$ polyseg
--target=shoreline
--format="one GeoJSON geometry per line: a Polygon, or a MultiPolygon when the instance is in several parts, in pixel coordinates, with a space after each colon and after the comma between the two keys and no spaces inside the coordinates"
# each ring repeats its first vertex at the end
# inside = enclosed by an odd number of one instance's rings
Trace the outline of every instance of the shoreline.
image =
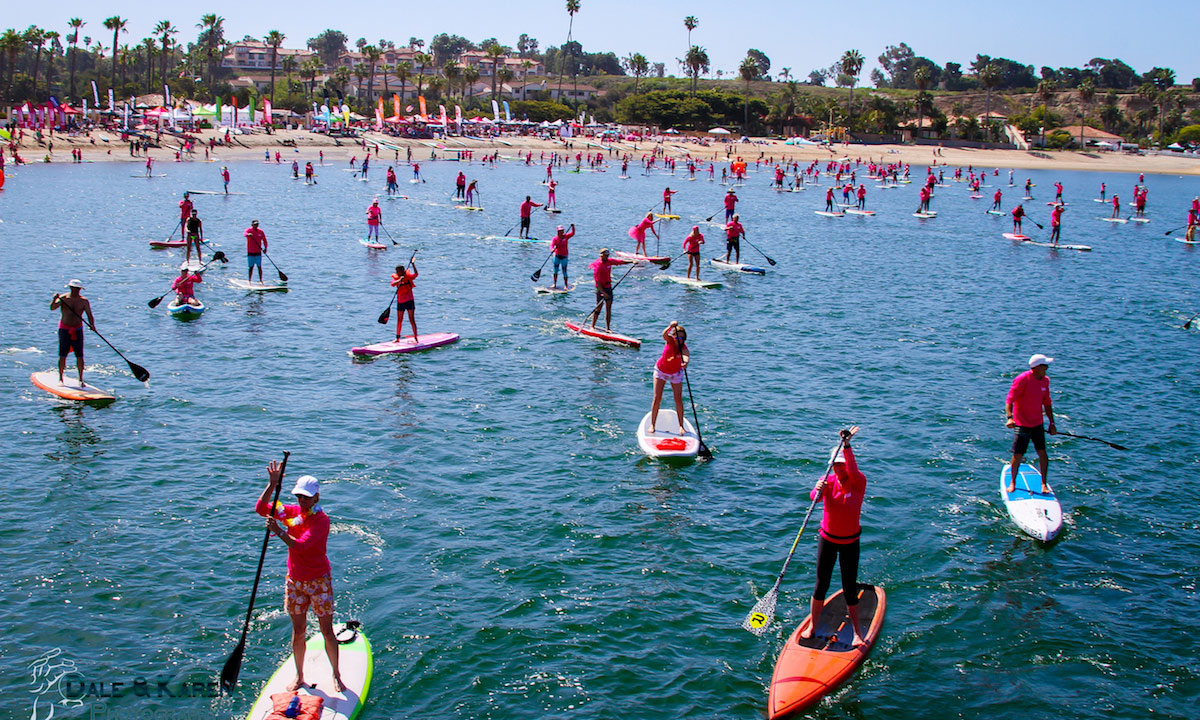
{"type": "MultiPolygon", "coordinates": [[[[713,142],[707,146],[686,141],[683,136],[660,143],[669,157],[683,158],[688,152],[704,163],[723,164],[739,156],[752,163],[760,155],[805,163],[845,158],[886,163],[899,162],[923,168],[936,160],[938,166],[958,167],[1005,171],[1010,169],[1082,171],[1200,176],[1200,157],[1059,151],[955,148],[936,148],[932,146],[880,145],[788,146],[778,140],[758,138],[749,143],[713,142]],[[726,159],[726,147],[732,147],[732,154],[726,159]]],[[[498,151],[503,155],[519,152],[565,151],[565,141],[521,136],[486,139],[455,137],[440,141],[396,138],[367,130],[358,138],[335,138],[303,130],[276,130],[272,134],[258,133],[233,136],[246,146],[216,147],[217,162],[260,160],[263,150],[279,150],[283,162],[324,151],[328,159],[340,160],[363,154],[362,140],[379,140],[402,150],[412,147],[415,160],[427,161],[435,143],[440,155],[448,156],[459,150],[498,151]],[[294,142],[294,146],[282,144],[286,140],[294,142]]],[[[94,131],[89,135],[70,136],[58,133],[44,138],[55,143],[50,163],[72,164],[69,151],[82,148],[84,162],[115,162],[144,163],[146,155],[132,156],[118,134],[94,131]]],[[[582,137],[569,139],[572,153],[611,148],[621,154],[628,152],[634,162],[659,143],[622,141],[603,143],[582,137]]],[[[37,143],[31,131],[17,147],[28,165],[45,164],[47,145],[37,143]]],[[[175,149],[155,148],[148,153],[157,162],[175,162],[175,149]]],[[[210,137],[224,136],[224,131],[205,130],[194,134],[205,144],[210,137]]],[[[193,157],[181,160],[185,162],[203,161],[203,149],[198,149],[193,157]]],[[[386,149],[376,155],[382,163],[388,160],[386,149]]]]}

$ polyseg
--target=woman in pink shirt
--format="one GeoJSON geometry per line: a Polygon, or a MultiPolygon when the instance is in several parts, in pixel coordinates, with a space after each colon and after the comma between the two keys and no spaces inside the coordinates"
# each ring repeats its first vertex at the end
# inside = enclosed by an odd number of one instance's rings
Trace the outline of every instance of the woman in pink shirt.
{"type": "Polygon", "coordinates": [[[811,602],[812,621],[800,637],[810,638],[821,613],[830,583],[835,562],[840,566],[843,592],[853,629],[853,647],[864,643],[859,614],[857,576],[860,551],[860,516],[867,480],[857,467],[850,441],[859,428],[854,426],[840,431],[841,443],[831,459],[833,473],[819,480],[810,493],[810,499],[823,501],[823,513],[817,548],[817,579],[811,602]]]}
{"type": "Polygon", "coordinates": [[[645,244],[646,234],[647,230],[654,234],[657,240],[660,238],[654,226],[655,222],[652,212],[647,212],[645,217],[636,225],[628,231],[629,236],[636,241],[635,254],[648,255],[645,244]]]}
{"type": "Polygon", "coordinates": [[[704,237],[697,226],[693,226],[691,232],[684,240],[682,246],[688,256],[688,264],[687,277],[691,277],[692,268],[695,267],[695,279],[700,281],[699,274],[701,262],[700,251],[700,245],[705,243],[704,237]]]}
{"type": "Polygon", "coordinates": [[[187,268],[182,268],[179,276],[173,280],[171,288],[176,292],[177,305],[189,304],[195,306],[199,306],[200,302],[194,297],[194,284],[202,282],[201,272],[191,273],[187,268]]]}
{"type": "Polygon", "coordinates": [[[648,429],[649,433],[654,434],[663,391],[666,383],[670,383],[672,387],[680,436],[684,435],[683,423],[684,415],[682,399],[682,386],[684,369],[689,363],[689,352],[686,342],[687,334],[685,328],[673,321],[661,332],[665,343],[663,351],[653,370],[653,396],[650,423],[648,429]]]}
{"type": "Polygon", "coordinates": [[[1014,380],[1006,397],[1006,428],[1016,429],[1011,450],[1012,454],[1011,465],[1013,470],[1008,489],[1010,493],[1015,491],[1015,479],[1029,444],[1031,440],[1039,457],[1039,467],[1042,478],[1042,493],[1049,492],[1047,481],[1048,463],[1042,419],[1043,408],[1049,420],[1048,433],[1057,434],[1049,391],[1048,367],[1054,360],[1040,353],[1032,356],[1029,361],[1029,370],[1018,375],[1014,380]]]}

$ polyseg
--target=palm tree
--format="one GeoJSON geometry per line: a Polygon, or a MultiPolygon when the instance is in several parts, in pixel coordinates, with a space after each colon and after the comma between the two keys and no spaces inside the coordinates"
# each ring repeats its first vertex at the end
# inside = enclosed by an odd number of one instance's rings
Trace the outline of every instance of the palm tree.
{"type": "Polygon", "coordinates": [[[1174,71],[1168,68],[1156,68],[1152,73],[1151,81],[1154,85],[1158,92],[1157,96],[1158,104],[1158,129],[1159,141],[1161,144],[1163,132],[1164,106],[1170,99],[1168,92],[1175,84],[1175,75],[1174,71]]]}
{"type": "Polygon", "coordinates": [[[32,25],[22,35],[23,41],[31,46],[35,49],[35,61],[33,69],[32,80],[33,95],[36,99],[37,93],[37,81],[40,63],[40,57],[46,41],[45,31],[32,25]]]}
{"type": "Polygon", "coordinates": [[[694,16],[689,15],[685,17],[684,22],[685,27],[688,33],[687,38],[687,42],[689,49],[692,45],[690,37],[694,28],[698,26],[698,19],[694,16]]]}
{"type": "Polygon", "coordinates": [[[86,24],[84,21],[78,18],[71,18],[68,22],[68,26],[74,31],[67,37],[72,49],[70,65],[70,96],[75,97],[75,74],[77,58],[77,47],[79,39],[79,32],[82,26],[86,24]]]}
{"type": "Polygon", "coordinates": [[[124,86],[126,82],[126,73],[130,64],[132,63],[134,53],[131,49],[128,44],[120,45],[119,51],[113,55],[115,59],[119,59],[120,65],[120,85],[124,86]]]}
{"type": "Polygon", "coordinates": [[[308,79],[308,98],[311,103],[313,97],[316,75],[323,69],[319,58],[313,56],[305,60],[301,66],[301,74],[308,79]]]}
{"type": "Polygon", "coordinates": [[[22,34],[10,28],[4,31],[0,38],[0,51],[6,54],[8,58],[8,70],[7,95],[10,99],[14,99],[12,93],[15,67],[18,54],[24,49],[25,41],[22,34]]]}
{"type": "Polygon", "coordinates": [[[373,90],[373,86],[376,66],[382,56],[382,52],[375,45],[364,45],[362,51],[368,62],[369,66],[368,95],[368,102],[374,102],[373,90]]]}
{"type": "Polygon", "coordinates": [[[448,86],[448,84],[443,78],[436,76],[432,76],[428,84],[428,89],[432,98],[436,98],[440,97],[441,90],[443,86],[448,86]]]}
{"type": "Polygon", "coordinates": [[[480,77],[480,71],[475,67],[469,65],[463,68],[461,75],[464,96],[470,98],[473,94],[473,84],[478,81],[480,77]]]}
{"type": "Polygon", "coordinates": [[[410,37],[408,42],[408,46],[412,49],[420,50],[425,46],[425,41],[416,37],[410,37]]]}
{"type": "Polygon", "coordinates": [[[449,61],[443,66],[442,73],[446,80],[448,96],[453,96],[453,89],[458,80],[461,76],[462,72],[462,68],[456,61],[449,61]]]}
{"type": "MultiPolygon", "coordinates": [[[[573,15],[580,10],[580,4],[579,0],[566,0],[566,9],[569,15],[569,28],[566,42],[563,47],[568,47],[572,41],[573,27],[573,15]]],[[[560,74],[558,86],[560,99],[561,94],[564,70],[561,58],[559,61],[560,74]]],[[[573,79],[575,76],[575,71],[574,62],[572,62],[573,79]]]]}
{"type": "Polygon", "coordinates": [[[44,32],[45,39],[49,47],[47,55],[46,80],[47,90],[48,93],[52,92],[53,76],[55,53],[62,48],[58,41],[61,37],[59,32],[52,30],[44,32]]]}
{"type": "Polygon", "coordinates": [[[986,140],[991,141],[992,137],[993,123],[993,119],[990,112],[992,92],[994,88],[998,85],[1002,77],[999,67],[993,63],[989,63],[979,71],[979,81],[986,91],[985,120],[987,124],[986,131],[986,140]]]}
{"type": "Polygon", "coordinates": [[[270,30],[264,39],[265,43],[271,47],[270,84],[270,98],[273,104],[275,100],[275,73],[277,65],[277,61],[278,49],[286,38],[285,35],[277,30],[270,30]]]}
{"type": "Polygon", "coordinates": [[[150,93],[152,88],[154,79],[153,74],[153,55],[155,51],[156,43],[155,39],[151,37],[143,38],[142,44],[140,49],[145,53],[146,59],[146,92],[150,93]]]}
{"type": "Polygon", "coordinates": [[[401,83],[400,99],[403,101],[405,96],[407,82],[412,72],[412,63],[408,61],[402,61],[395,66],[395,72],[401,83]]]}
{"type": "Polygon", "coordinates": [[[366,67],[360,63],[355,65],[354,66],[351,72],[356,81],[355,86],[355,95],[357,99],[361,100],[362,96],[361,95],[363,80],[367,78],[368,73],[366,67]]]}
{"type": "Polygon", "coordinates": [[[748,55],[741,63],[738,70],[740,78],[745,82],[744,107],[744,114],[743,135],[749,135],[748,114],[750,83],[758,77],[759,71],[757,63],[748,55]]]}
{"type": "Polygon", "coordinates": [[[292,92],[291,86],[293,73],[295,73],[299,66],[299,63],[294,55],[286,55],[281,62],[281,67],[285,74],[285,87],[288,94],[292,92]]]}
{"type": "Polygon", "coordinates": [[[432,55],[425,53],[419,53],[414,56],[414,61],[419,64],[417,83],[417,95],[420,96],[422,92],[424,80],[423,79],[426,68],[434,61],[432,55]]]}
{"type": "Polygon", "coordinates": [[[208,86],[211,91],[215,76],[215,61],[218,39],[223,33],[224,18],[214,14],[205,14],[196,26],[202,30],[201,35],[204,39],[209,72],[208,86]]]}
{"type": "Polygon", "coordinates": [[[163,20],[158,22],[154,29],[154,35],[160,38],[161,44],[160,69],[160,74],[166,83],[167,61],[171,41],[170,36],[178,32],[169,20],[163,20]]]}
{"type": "Polygon", "coordinates": [[[529,70],[533,67],[534,63],[529,59],[527,58],[522,60],[521,65],[523,82],[522,85],[522,100],[524,100],[526,96],[526,90],[528,83],[528,76],[529,70]]]}
{"type": "Polygon", "coordinates": [[[1084,138],[1084,126],[1086,122],[1086,118],[1088,106],[1094,97],[1095,93],[1095,89],[1094,84],[1091,78],[1085,78],[1079,87],[1079,92],[1081,104],[1080,125],[1080,150],[1085,149],[1084,138]]]}
{"type": "Polygon", "coordinates": [[[931,74],[928,66],[922,65],[916,69],[913,76],[914,82],[918,89],[918,93],[916,101],[916,107],[918,118],[916,133],[914,134],[914,138],[920,138],[921,134],[923,119],[923,112],[925,108],[924,96],[931,79],[931,74]]]}
{"type": "Polygon", "coordinates": [[[791,68],[785,67],[780,69],[779,75],[780,79],[786,82],[792,77],[791,68]]]}
{"type": "Polygon", "coordinates": [[[1159,90],[1153,82],[1148,81],[1142,83],[1137,90],[1138,95],[1146,102],[1148,106],[1143,113],[1139,113],[1139,123],[1144,133],[1145,117],[1153,107],[1158,105],[1160,98],[1159,90]]]}
{"type": "Polygon", "coordinates": [[[503,93],[503,85],[510,82],[514,79],[515,75],[513,70],[507,66],[502,66],[497,73],[501,91],[503,93]]]}
{"type": "Polygon", "coordinates": [[[641,77],[647,75],[649,71],[649,63],[647,58],[640,53],[633,53],[624,60],[624,64],[627,70],[633,74],[635,79],[634,95],[638,94],[638,89],[641,77]]]}
{"type": "Polygon", "coordinates": [[[699,46],[692,45],[689,49],[683,63],[691,76],[692,80],[691,94],[694,96],[697,89],[698,76],[703,72],[707,72],[710,66],[708,57],[705,49],[699,46]]]}
{"type": "Polygon", "coordinates": [[[497,44],[491,44],[485,50],[486,54],[490,60],[492,65],[492,98],[494,101],[497,97],[497,88],[498,72],[500,59],[504,57],[503,49],[497,44]]]}
{"type": "Polygon", "coordinates": [[[850,90],[848,108],[849,124],[852,125],[853,117],[853,90],[857,82],[864,62],[864,58],[856,49],[852,49],[845,52],[839,62],[840,70],[843,75],[847,76],[850,90]]]}
{"type": "Polygon", "coordinates": [[[1041,146],[1045,148],[1045,131],[1048,118],[1048,100],[1052,98],[1055,91],[1056,85],[1053,80],[1041,80],[1038,85],[1035,94],[1042,104],[1043,114],[1041,129],[1041,146]]]}
{"type": "Polygon", "coordinates": [[[113,59],[110,77],[110,88],[115,85],[119,43],[119,34],[126,31],[127,20],[122,19],[118,16],[113,16],[105,19],[104,24],[105,28],[113,31],[113,59]]]}
{"type": "Polygon", "coordinates": [[[391,94],[389,88],[390,75],[394,72],[395,68],[394,66],[389,64],[385,61],[379,65],[379,72],[382,76],[384,87],[384,91],[381,97],[386,98],[391,94]]]}

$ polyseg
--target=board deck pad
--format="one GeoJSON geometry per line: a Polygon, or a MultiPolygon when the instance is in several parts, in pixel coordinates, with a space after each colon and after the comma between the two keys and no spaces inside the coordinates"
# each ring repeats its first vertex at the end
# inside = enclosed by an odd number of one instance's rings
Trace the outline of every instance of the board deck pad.
{"type": "MultiPolygon", "coordinates": [[[[339,670],[346,689],[343,693],[335,690],[332,673],[324,646],[324,637],[318,632],[306,640],[304,671],[306,683],[300,690],[300,694],[320,696],[324,701],[320,720],[356,720],[369,696],[373,675],[373,655],[370,643],[364,633],[350,629],[340,623],[334,626],[339,640],[339,670]]],[[[287,685],[295,679],[294,658],[290,652],[265,685],[245,720],[264,720],[273,713],[271,695],[286,691],[287,685]]]]}
{"type": "Polygon", "coordinates": [[[1041,473],[1029,464],[1022,463],[1018,472],[1014,493],[1008,493],[1007,487],[1011,477],[1011,465],[1005,464],[1001,470],[999,492],[1012,521],[1025,533],[1044,542],[1048,542],[1056,537],[1061,528],[1062,518],[1061,506],[1051,487],[1049,493],[1041,493],[1041,473]]]}
{"type": "Polygon", "coordinates": [[[674,409],[660,407],[654,433],[647,432],[651,417],[649,412],[643,417],[637,429],[637,438],[640,449],[651,457],[677,457],[686,458],[695,457],[699,451],[699,439],[694,427],[685,417],[683,421],[684,435],[679,434],[679,422],[674,409]]]}

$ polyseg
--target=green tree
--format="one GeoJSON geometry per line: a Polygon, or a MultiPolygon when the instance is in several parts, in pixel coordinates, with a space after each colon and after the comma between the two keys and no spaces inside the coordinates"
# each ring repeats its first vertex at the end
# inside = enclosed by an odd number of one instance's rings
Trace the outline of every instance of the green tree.
{"type": "Polygon", "coordinates": [[[1046,143],[1046,129],[1048,110],[1048,101],[1053,97],[1056,87],[1056,82],[1050,79],[1046,79],[1039,82],[1035,94],[1041,103],[1043,112],[1042,111],[1041,136],[1041,145],[1044,147],[1046,143]]]}
{"type": "Polygon", "coordinates": [[[474,66],[468,66],[463,67],[461,74],[461,79],[463,90],[463,95],[468,99],[473,96],[473,84],[478,81],[480,77],[480,71],[474,66]]]}
{"type": "Polygon", "coordinates": [[[154,29],[153,34],[158,37],[161,43],[160,62],[160,75],[166,83],[167,71],[167,60],[170,52],[171,36],[178,32],[169,20],[163,20],[158,22],[154,29]]]}
{"type": "Polygon", "coordinates": [[[306,46],[318,55],[323,68],[331,68],[338,65],[340,54],[346,51],[348,37],[342,32],[331,29],[327,29],[318,35],[307,40],[306,46]]]}
{"type": "Polygon", "coordinates": [[[752,48],[747,51],[747,58],[749,58],[754,62],[757,73],[755,80],[769,81],[771,64],[769,57],[759,50],[752,48]]]}
{"type": "Polygon", "coordinates": [[[120,33],[125,32],[128,21],[117,16],[108,17],[104,22],[104,27],[113,31],[113,59],[110,75],[110,88],[115,86],[118,55],[117,51],[119,47],[119,37],[120,33]]]}
{"type": "Polygon", "coordinates": [[[694,45],[690,47],[684,60],[684,64],[691,78],[691,94],[695,97],[698,81],[699,74],[709,71],[710,66],[709,58],[705,49],[699,46],[694,45]]]}
{"type": "Polygon", "coordinates": [[[406,88],[408,80],[412,73],[412,63],[408,61],[402,61],[395,66],[395,72],[399,79],[401,84],[400,97],[402,102],[406,93],[406,88]]]}
{"type": "Polygon", "coordinates": [[[419,53],[414,56],[414,62],[418,63],[417,90],[417,95],[421,96],[423,88],[425,70],[433,61],[432,55],[425,53],[419,53]]]}
{"type": "Polygon", "coordinates": [[[10,28],[0,35],[0,49],[7,57],[8,66],[7,97],[11,100],[16,100],[12,91],[17,58],[20,52],[24,49],[25,41],[22,34],[10,28]]]}
{"type": "Polygon", "coordinates": [[[314,56],[308,58],[302,63],[300,71],[302,76],[308,79],[308,98],[311,103],[313,98],[315,85],[315,79],[317,75],[322,69],[320,59],[314,56]]]}
{"type": "Polygon", "coordinates": [[[275,101],[275,75],[277,64],[278,50],[286,38],[284,34],[277,30],[270,30],[264,38],[264,42],[271,47],[270,74],[270,99],[273,104],[275,101]]]}
{"type": "Polygon", "coordinates": [[[917,68],[913,74],[913,79],[918,90],[918,94],[916,100],[916,109],[918,117],[917,127],[917,131],[914,137],[919,138],[921,134],[924,112],[927,106],[931,106],[932,102],[932,98],[928,96],[926,90],[929,84],[931,75],[930,70],[926,67],[922,66],[917,68]]]}
{"type": "Polygon", "coordinates": [[[365,45],[362,49],[362,53],[367,59],[369,70],[367,92],[367,99],[369,103],[374,103],[374,98],[373,87],[376,68],[382,56],[382,52],[375,45],[365,45]]]}
{"type": "Polygon", "coordinates": [[[992,91],[1000,82],[1002,77],[1000,68],[996,64],[989,63],[981,68],[978,73],[980,84],[986,89],[986,101],[985,120],[987,124],[986,129],[987,135],[986,139],[991,141],[991,133],[993,126],[993,120],[991,116],[991,105],[992,91]]]}
{"type": "MultiPolygon", "coordinates": [[[[528,84],[528,77],[529,71],[534,65],[533,61],[527,58],[522,60],[521,64],[522,74],[522,100],[526,99],[527,88],[528,84]]],[[[534,42],[536,46],[536,40],[534,42]]]]}
{"type": "Polygon", "coordinates": [[[62,51],[62,47],[60,41],[61,36],[59,32],[52,30],[47,30],[44,35],[49,49],[47,53],[46,66],[46,77],[47,93],[51,92],[54,79],[54,62],[56,55],[62,51]]]}
{"type": "Polygon", "coordinates": [[[70,95],[75,98],[75,76],[77,61],[79,34],[81,27],[87,23],[78,18],[71,18],[68,22],[68,26],[73,30],[68,36],[68,41],[72,48],[69,75],[70,95]]]}
{"type": "Polygon", "coordinates": [[[293,76],[299,67],[299,63],[294,55],[286,55],[281,62],[281,68],[285,73],[285,82],[286,94],[293,94],[293,76]]]}
{"type": "Polygon", "coordinates": [[[692,45],[690,37],[692,32],[698,25],[698,19],[694,16],[688,15],[683,21],[688,33],[687,40],[689,49],[692,45]]]}
{"type": "Polygon", "coordinates": [[[225,19],[215,14],[206,14],[201,16],[201,22],[196,25],[201,31],[199,39],[200,43],[204,48],[205,56],[207,60],[209,93],[212,93],[215,79],[216,60],[218,49],[224,42],[223,32],[225,19]]]}
{"type": "Polygon", "coordinates": [[[1082,151],[1086,146],[1084,140],[1084,128],[1086,121],[1088,108],[1095,94],[1095,88],[1091,78],[1087,78],[1079,85],[1079,93],[1081,105],[1080,122],[1080,131],[1079,146],[1082,151]]]}
{"type": "Polygon", "coordinates": [[[498,43],[493,43],[485,48],[485,52],[492,66],[492,91],[491,95],[493,100],[497,100],[497,82],[499,78],[498,74],[500,62],[505,54],[503,49],[498,43]]]}
{"type": "Polygon", "coordinates": [[[638,93],[640,78],[648,74],[649,70],[649,62],[645,56],[640,53],[633,53],[623,61],[626,69],[635,76],[634,95],[638,93]]]}
{"type": "Polygon", "coordinates": [[[24,42],[34,49],[35,53],[35,59],[32,76],[32,92],[35,99],[37,98],[37,81],[40,67],[40,60],[46,41],[45,31],[31,24],[24,32],[22,37],[24,42]]]}
{"type": "Polygon", "coordinates": [[[853,121],[853,90],[858,81],[859,76],[864,62],[864,58],[858,50],[853,49],[845,52],[839,62],[839,69],[842,74],[846,76],[849,80],[848,84],[850,89],[848,107],[848,114],[851,125],[853,121]]]}
{"type": "MultiPolygon", "coordinates": [[[[575,14],[580,10],[581,4],[579,0],[566,0],[566,7],[569,17],[569,28],[565,47],[571,43],[573,39],[573,19],[575,14]]],[[[559,69],[559,93],[561,98],[564,66],[560,62],[559,69]]],[[[572,74],[574,79],[576,76],[575,67],[575,63],[572,61],[572,74]]],[[[577,80],[576,82],[576,90],[577,88],[577,80]]]]}
{"type": "Polygon", "coordinates": [[[743,135],[749,135],[749,123],[748,125],[750,90],[750,83],[759,77],[760,73],[760,67],[752,56],[748,54],[743,60],[739,67],[739,76],[745,84],[743,127],[742,129],[743,135]]]}
{"type": "Polygon", "coordinates": [[[442,69],[442,76],[446,79],[448,95],[453,98],[453,90],[455,85],[462,75],[462,68],[456,61],[450,61],[445,64],[442,69]]]}

